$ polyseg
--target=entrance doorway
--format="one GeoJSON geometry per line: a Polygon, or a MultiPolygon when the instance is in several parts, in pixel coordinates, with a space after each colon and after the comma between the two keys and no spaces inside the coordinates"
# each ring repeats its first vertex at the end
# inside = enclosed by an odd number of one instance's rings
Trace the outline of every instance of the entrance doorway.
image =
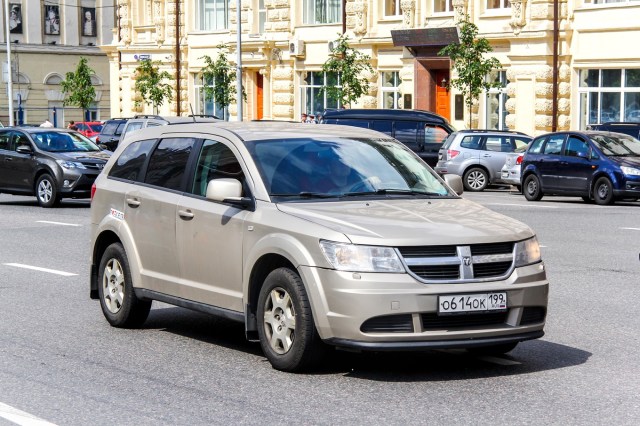
{"type": "Polygon", "coordinates": [[[436,70],[434,73],[436,98],[435,107],[435,112],[450,121],[451,110],[450,93],[448,85],[449,83],[449,70],[436,70]]]}
{"type": "Polygon", "coordinates": [[[260,120],[263,118],[264,112],[263,103],[264,99],[263,88],[264,79],[263,75],[258,72],[256,76],[256,119],[260,120]]]}

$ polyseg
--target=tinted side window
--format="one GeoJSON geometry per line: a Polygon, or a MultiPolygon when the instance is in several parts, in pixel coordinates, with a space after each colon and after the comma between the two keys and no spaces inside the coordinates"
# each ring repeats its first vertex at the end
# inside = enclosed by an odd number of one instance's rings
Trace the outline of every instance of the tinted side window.
{"type": "Polygon", "coordinates": [[[516,146],[516,150],[521,150],[525,148],[529,143],[532,140],[518,137],[514,137],[516,138],[513,138],[516,146]]]}
{"type": "Polygon", "coordinates": [[[404,143],[415,151],[417,139],[418,127],[421,123],[416,122],[404,121],[396,121],[394,124],[394,128],[395,132],[394,137],[398,140],[404,143]]]}
{"type": "Polygon", "coordinates": [[[244,182],[244,175],[239,162],[229,147],[220,142],[210,140],[206,140],[199,155],[196,171],[193,184],[190,191],[196,195],[205,196],[208,183],[213,179],[228,178],[233,178],[244,182]]]}
{"type": "Polygon", "coordinates": [[[392,122],[389,120],[375,120],[373,121],[372,122],[372,129],[377,131],[382,132],[390,136],[392,135],[392,122]]]}
{"type": "Polygon", "coordinates": [[[115,135],[117,136],[121,135],[124,128],[126,124],[126,121],[117,125],[117,129],[115,131],[115,135]]]}
{"type": "Polygon", "coordinates": [[[475,136],[465,136],[460,143],[460,146],[464,148],[477,150],[480,146],[481,141],[481,137],[477,135],[473,135],[475,136]]]}
{"type": "Polygon", "coordinates": [[[156,140],[145,140],[130,144],[122,153],[110,171],[109,176],[119,178],[135,181],[141,181],[143,167],[150,152],[155,144],[156,140]]]}
{"type": "Polygon", "coordinates": [[[542,137],[544,138],[539,138],[534,140],[531,144],[528,150],[528,152],[533,154],[537,154],[541,153],[541,151],[543,144],[546,139],[546,138],[542,137]]]}
{"type": "Polygon", "coordinates": [[[586,141],[578,137],[574,136],[570,136],[567,143],[565,150],[565,155],[570,156],[578,156],[578,154],[582,154],[582,156],[587,157],[589,151],[589,147],[586,141]]]}
{"type": "Polygon", "coordinates": [[[340,120],[339,119],[338,124],[364,128],[369,128],[370,123],[366,120],[345,119],[344,120],[340,120]]]}
{"type": "Polygon", "coordinates": [[[190,138],[170,138],[162,140],[156,149],[151,155],[145,178],[145,183],[172,189],[178,190],[182,189],[186,166],[192,149],[196,139],[190,138]]]}
{"type": "Polygon", "coordinates": [[[142,128],[144,123],[142,122],[133,122],[132,124],[131,122],[127,128],[127,132],[129,133],[133,132],[142,128]]]}
{"type": "Polygon", "coordinates": [[[544,150],[544,155],[560,155],[562,151],[562,147],[565,137],[564,135],[556,135],[550,137],[545,145],[544,150]]]}
{"type": "Polygon", "coordinates": [[[489,151],[498,152],[513,152],[513,147],[511,144],[510,137],[502,136],[487,136],[485,140],[485,150],[489,151]]]}
{"type": "Polygon", "coordinates": [[[444,142],[447,138],[449,134],[444,128],[437,126],[427,124],[425,127],[425,144],[440,144],[444,142]]]}
{"type": "Polygon", "coordinates": [[[0,149],[3,150],[8,150],[9,148],[10,133],[0,133],[0,149]]]}
{"type": "Polygon", "coordinates": [[[116,128],[117,130],[118,124],[116,123],[107,123],[104,127],[102,131],[102,134],[108,135],[112,135],[115,134],[116,128]]]}

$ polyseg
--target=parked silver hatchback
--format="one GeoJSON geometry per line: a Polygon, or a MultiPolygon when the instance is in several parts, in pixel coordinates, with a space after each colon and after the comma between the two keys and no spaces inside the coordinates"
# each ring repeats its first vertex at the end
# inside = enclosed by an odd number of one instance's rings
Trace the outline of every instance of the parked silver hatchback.
{"type": "Polygon", "coordinates": [[[510,183],[503,181],[501,172],[508,154],[520,148],[525,148],[532,138],[523,133],[494,130],[463,130],[452,133],[443,144],[438,155],[438,162],[434,170],[441,174],[456,174],[462,177],[465,189],[469,191],[483,191],[489,184],[504,183],[510,183]]]}
{"type": "Polygon", "coordinates": [[[91,206],[92,234],[90,296],[99,299],[104,317],[115,327],[138,327],[147,319],[153,299],[244,323],[247,339],[258,342],[274,368],[296,372],[314,364],[329,347],[376,351],[457,348],[504,354],[520,342],[543,336],[548,296],[548,283],[536,236],[528,226],[459,197],[463,187],[458,175],[441,178],[405,145],[381,133],[356,127],[269,122],[165,125],[136,131],[123,141],[96,181],[91,206]]]}

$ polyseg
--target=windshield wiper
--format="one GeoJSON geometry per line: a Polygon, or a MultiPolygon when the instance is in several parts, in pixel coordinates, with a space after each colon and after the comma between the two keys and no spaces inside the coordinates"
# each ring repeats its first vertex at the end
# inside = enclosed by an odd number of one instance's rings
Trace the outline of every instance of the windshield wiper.
{"type": "Polygon", "coordinates": [[[379,195],[403,195],[426,196],[445,196],[449,194],[442,194],[434,192],[421,191],[400,189],[379,189],[374,191],[352,192],[346,193],[342,196],[356,196],[379,195]]]}
{"type": "Polygon", "coordinates": [[[295,197],[302,198],[334,198],[338,196],[338,194],[319,193],[311,192],[299,192],[301,193],[270,194],[271,197],[286,197],[291,198],[295,197]]]}

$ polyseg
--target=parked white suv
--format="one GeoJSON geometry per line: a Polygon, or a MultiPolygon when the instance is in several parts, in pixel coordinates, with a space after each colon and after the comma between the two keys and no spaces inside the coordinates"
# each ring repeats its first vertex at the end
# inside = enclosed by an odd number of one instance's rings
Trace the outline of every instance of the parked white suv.
{"type": "Polygon", "coordinates": [[[225,122],[172,125],[139,130],[123,141],[95,182],[91,208],[91,298],[99,299],[104,316],[114,327],[135,327],[145,322],[153,299],[243,322],[248,340],[258,340],[266,357],[277,370],[296,371],[314,364],[329,346],[360,350],[408,350],[442,348],[465,348],[497,353],[509,352],[521,341],[543,337],[548,295],[548,283],[536,236],[528,226],[459,197],[463,185],[457,175],[441,178],[407,147],[384,134],[356,127],[273,122],[225,122]]]}
{"type": "Polygon", "coordinates": [[[502,180],[502,168],[506,161],[507,155],[519,148],[525,148],[532,138],[523,133],[494,130],[462,130],[451,134],[440,149],[438,155],[438,162],[434,170],[441,174],[456,174],[462,177],[465,189],[469,191],[483,191],[489,184],[504,183],[509,183],[502,180]]]}

